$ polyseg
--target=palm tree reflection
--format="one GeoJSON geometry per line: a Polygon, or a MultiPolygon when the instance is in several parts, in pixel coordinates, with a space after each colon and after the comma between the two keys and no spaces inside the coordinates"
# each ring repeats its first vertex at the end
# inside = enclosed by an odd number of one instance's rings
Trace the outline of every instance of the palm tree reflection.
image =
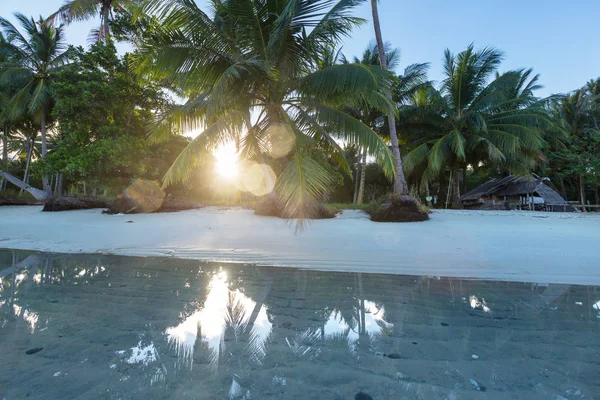
{"type": "Polygon", "coordinates": [[[202,357],[207,356],[208,362],[213,368],[217,368],[220,363],[234,354],[233,348],[242,344],[242,353],[235,356],[242,356],[251,362],[260,363],[266,352],[266,342],[271,332],[272,326],[267,317],[267,310],[263,304],[264,300],[256,302],[238,290],[230,290],[227,280],[227,273],[222,271],[213,275],[208,286],[209,291],[203,306],[176,326],[170,327],[166,329],[169,344],[175,348],[178,358],[178,368],[186,367],[192,369],[195,360],[203,364],[202,357]],[[201,350],[206,350],[204,355],[201,350]]]}

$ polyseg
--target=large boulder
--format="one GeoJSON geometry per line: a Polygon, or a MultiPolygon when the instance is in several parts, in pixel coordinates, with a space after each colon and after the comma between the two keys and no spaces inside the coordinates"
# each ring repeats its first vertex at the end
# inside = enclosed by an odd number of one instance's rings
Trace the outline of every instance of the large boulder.
{"type": "Polygon", "coordinates": [[[156,212],[162,207],[165,196],[165,194],[160,185],[155,181],[137,179],[134,181],[121,192],[116,200],[112,202],[109,208],[106,212],[110,214],[114,214],[121,213],[125,214],[148,213],[156,212]]]}
{"type": "Polygon", "coordinates": [[[371,214],[371,220],[377,222],[420,222],[430,219],[427,210],[418,201],[411,197],[406,195],[393,194],[386,197],[382,202],[371,214]]]}

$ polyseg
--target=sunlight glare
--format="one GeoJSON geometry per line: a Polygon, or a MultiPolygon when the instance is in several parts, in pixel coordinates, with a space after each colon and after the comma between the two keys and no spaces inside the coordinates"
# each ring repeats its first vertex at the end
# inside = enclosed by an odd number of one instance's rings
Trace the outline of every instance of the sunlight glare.
{"type": "Polygon", "coordinates": [[[237,149],[233,143],[229,143],[221,146],[216,149],[213,154],[215,158],[215,171],[221,176],[227,179],[232,179],[237,177],[239,172],[238,167],[238,160],[237,149]]]}

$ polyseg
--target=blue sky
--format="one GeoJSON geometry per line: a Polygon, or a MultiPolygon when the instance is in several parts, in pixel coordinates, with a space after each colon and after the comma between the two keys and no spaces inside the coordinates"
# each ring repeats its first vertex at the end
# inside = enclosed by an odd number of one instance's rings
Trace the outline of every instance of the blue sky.
{"type": "MultiPolygon", "coordinates": [[[[533,67],[536,73],[541,73],[541,83],[546,87],[538,93],[543,96],[572,90],[583,85],[588,80],[600,76],[600,23],[600,0],[380,0],[380,15],[384,38],[402,51],[401,67],[414,62],[431,62],[430,77],[435,80],[441,79],[441,59],[445,48],[458,53],[473,41],[477,47],[494,46],[504,51],[506,58],[501,70],[533,67]]],[[[54,11],[62,4],[62,0],[0,0],[0,15],[12,19],[12,12],[19,11],[28,15],[47,15],[54,11]]],[[[360,55],[373,36],[369,2],[357,8],[356,14],[370,21],[355,32],[344,44],[343,52],[349,57],[360,55]]],[[[75,45],[87,45],[87,32],[96,22],[91,21],[87,23],[77,23],[67,28],[67,39],[75,45]]],[[[205,0],[196,0],[202,5],[205,0]]]]}

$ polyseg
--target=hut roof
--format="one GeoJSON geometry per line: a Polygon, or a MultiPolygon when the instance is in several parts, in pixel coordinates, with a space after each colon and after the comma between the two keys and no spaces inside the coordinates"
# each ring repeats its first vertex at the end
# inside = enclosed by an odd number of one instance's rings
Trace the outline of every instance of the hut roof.
{"type": "Polygon", "coordinates": [[[470,191],[461,197],[461,201],[469,201],[476,200],[482,197],[495,195],[496,196],[513,196],[537,193],[538,196],[542,197],[547,204],[558,204],[562,205],[567,203],[554,188],[550,182],[545,179],[537,177],[532,178],[515,176],[510,175],[504,178],[499,178],[491,180],[470,191]]]}

